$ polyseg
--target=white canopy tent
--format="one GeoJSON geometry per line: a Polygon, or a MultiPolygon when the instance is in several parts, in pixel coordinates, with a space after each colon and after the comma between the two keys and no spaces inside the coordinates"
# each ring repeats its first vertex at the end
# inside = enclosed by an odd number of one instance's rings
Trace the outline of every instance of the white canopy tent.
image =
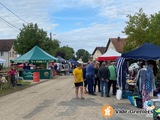
{"type": "Polygon", "coordinates": [[[76,62],[83,64],[83,62],[81,58],[76,62]]]}
{"type": "Polygon", "coordinates": [[[121,53],[118,52],[111,48],[107,50],[108,51],[101,56],[97,58],[99,59],[96,60],[100,61],[111,60],[115,60],[122,55],[121,54],[121,53]]]}
{"type": "Polygon", "coordinates": [[[5,60],[0,58],[0,63],[5,63],[5,60]]]}

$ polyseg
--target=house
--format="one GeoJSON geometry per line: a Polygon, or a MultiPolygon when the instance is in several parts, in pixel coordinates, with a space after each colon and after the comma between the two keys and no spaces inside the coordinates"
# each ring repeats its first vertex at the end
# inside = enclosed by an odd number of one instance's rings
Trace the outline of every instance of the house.
{"type": "Polygon", "coordinates": [[[0,39],[0,58],[4,59],[5,60],[4,67],[9,67],[11,65],[10,60],[12,60],[16,58],[17,56],[16,52],[13,50],[13,44],[15,40],[16,39],[0,39]]]}
{"type": "Polygon", "coordinates": [[[92,59],[95,60],[100,56],[104,54],[105,52],[106,47],[96,47],[92,54],[92,59]]]}
{"type": "Polygon", "coordinates": [[[115,50],[120,53],[122,53],[125,45],[126,43],[126,38],[122,38],[118,37],[119,38],[110,38],[105,49],[105,52],[109,49],[111,48],[115,50]]]}

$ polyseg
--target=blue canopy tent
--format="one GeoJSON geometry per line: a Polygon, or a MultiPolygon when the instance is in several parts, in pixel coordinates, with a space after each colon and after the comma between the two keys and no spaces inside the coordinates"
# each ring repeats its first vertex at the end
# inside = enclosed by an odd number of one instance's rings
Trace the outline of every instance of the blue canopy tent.
{"type": "Polygon", "coordinates": [[[121,57],[128,59],[144,60],[156,60],[160,58],[160,46],[155,45],[150,43],[146,43],[141,46],[129,52],[122,54],[121,57]]]}
{"type": "Polygon", "coordinates": [[[65,59],[58,55],[56,58],[57,58],[57,62],[64,63],[68,62],[65,60],[65,59]]]}
{"type": "Polygon", "coordinates": [[[71,59],[68,60],[68,62],[70,62],[72,64],[78,64],[78,62],[71,58],[71,59]]]}
{"type": "Polygon", "coordinates": [[[137,60],[155,60],[160,59],[160,46],[149,43],[146,43],[137,48],[129,52],[122,54],[120,58],[118,59],[117,64],[117,84],[123,88],[122,86],[126,85],[124,84],[125,85],[121,84],[126,82],[121,81],[125,78],[126,78],[126,72],[124,75],[122,71],[126,68],[125,65],[126,67],[126,62],[124,61],[128,60],[132,60],[130,59],[137,60]]]}

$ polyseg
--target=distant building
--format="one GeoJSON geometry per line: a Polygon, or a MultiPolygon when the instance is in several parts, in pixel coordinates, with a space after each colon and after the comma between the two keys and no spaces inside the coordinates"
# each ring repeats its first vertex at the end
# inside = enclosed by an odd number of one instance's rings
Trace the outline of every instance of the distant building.
{"type": "Polygon", "coordinates": [[[104,54],[105,52],[106,47],[96,47],[92,54],[93,61],[94,60],[95,60],[100,56],[104,54]]]}
{"type": "Polygon", "coordinates": [[[10,60],[12,60],[16,58],[17,56],[16,52],[13,50],[13,44],[15,40],[16,39],[0,39],[0,58],[4,59],[5,60],[4,67],[9,67],[11,65],[10,60]]]}
{"type": "Polygon", "coordinates": [[[96,47],[93,52],[92,55],[92,59],[95,60],[100,56],[107,52],[107,50],[111,48],[116,51],[120,53],[122,53],[125,45],[126,45],[126,38],[122,38],[118,37],[119,38],[109,38],[108,42],[106,46],[107,47],[96,47]]]}
{"type": "Polygon", "coordinates": [[[110,38],[105,49],[105,52],[107,52],[107,50],[111,48],[115,50],[120,53],[122,53],[125,45],[126,45],[126,38],[122,38],[118,37],[119,38],[110,38]]]}

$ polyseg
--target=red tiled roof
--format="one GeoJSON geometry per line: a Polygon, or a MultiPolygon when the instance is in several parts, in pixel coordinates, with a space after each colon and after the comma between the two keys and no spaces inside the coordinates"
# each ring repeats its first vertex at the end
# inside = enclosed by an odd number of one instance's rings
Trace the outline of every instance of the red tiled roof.
{"type": "Polygon", "coordinates": [[[16,39],[0,39],[0,51],[10,51],[13,44],[15,40],[16,39]]]}
{"type": "Polygon", "coordinates": [[[104,54],[105,52],[106,47],[96,47],[92,54],[93,56],[96,51],[97,50],[98,50],[102,53],[100,54],[104,54]]]}
{"type": "Polygon", "coordinates": [[[115,48],[117,52],[122,53],[124,48],[124,46],[126,43],[126,38],[110,38],[106,47],[105,52],[106,52],[109,46],[110,42],[112,42],[112,43],[115,48]]]}

